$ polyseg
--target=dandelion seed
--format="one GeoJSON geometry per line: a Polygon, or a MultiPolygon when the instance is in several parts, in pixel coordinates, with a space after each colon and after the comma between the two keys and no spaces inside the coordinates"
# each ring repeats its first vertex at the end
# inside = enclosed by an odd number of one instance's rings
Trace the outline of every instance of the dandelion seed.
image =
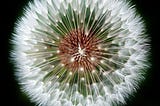
{"type": "Polygon", "coordinates": [[[94,61],[96,59],[93,57],[91,57],[91,61],[94,61]]]}
{"type": "Polygon", "coordinates": [[[69,75],[72,75],[72,72],[69,72],[69,75]]]}
{"type": "Polygon", "coordinates": [[[70,61],[73,62],[74,62],[74,57],[72,57],[70,61]]]}
{"type": "Polygon", "coordinates": [[[84,71],[84,68],[82,67],[81,66],[80,71],[84,71]]]}
{"type": "Polygon", "coordinates": [[[114,104],[125,104],[130,95],[138,88],[139,84],[144,78],[143,74],[148,67],[147,58],[149,47],[147,35],[146,36],[143,22],[140,16],[136,13],[135,9],[126,2],[126,0],[34,0],[34,2],[30,3],[21,19],[17,22],[17,26],[15,28],[15,33],[13,37],[14,50],[13,51],[12,56],[16,66],[18,67],[16,73],[17,78],[23,89],[32,100],[40,106],[111,106],[114,104]]]}
{"type": "Polygon", "coordinates": [[[85,80],[83,76],[81,79],[83,82],[85,80]]]}

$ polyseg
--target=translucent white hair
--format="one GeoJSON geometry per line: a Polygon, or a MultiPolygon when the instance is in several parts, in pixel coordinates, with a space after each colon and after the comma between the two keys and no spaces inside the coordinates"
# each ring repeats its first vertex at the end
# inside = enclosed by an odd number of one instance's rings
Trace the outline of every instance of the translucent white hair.
{"type": "MultiPolygon", "coordinates": [[[[118,104],[125,104],[127,99],[139,88],[139,84],[144,80],[144,75],[149,65],[147,58],[149,53],[149,41],[147,36],[145,33],[145,26],[140,15],[138,15],[134,7],[129,4],[126,0],[34,0],[34,2],[30,2],[28,6],[25,9],[24,16],[22,16],[16,24],[15,31],[13,35],[12,40],[14,47],[12,54],[13,59],[17,68],[16,72],[16,76],[20,85],[21,85],[23,91],[28,95],[31,100],[40,106],[110,106],[118,104]],[[90,81],[91,79],[84,77],[77,79],[72,85],[73,79],[69,76],[74,76],[75,74],[67,69],[64,65],[59,62],[59,58],[56,54],[59,52],[56,44],[61,40],[62,36],[67,34],[68,32],[81,27],[84,26],[84,33],[86,34],[90,33],[90,29],[95,30],[98,37],[105,41],[100,49],[107,51],[113,56],[103,57],[96,69],[88,74],[92,77],[98,79],[94,82],[90,81]],[[84,87],[80,87],[79,83],[84,83],[84,87]],[[62,76],[63,72],[66,73],[66,77],[62,76]],[[70,82],[66,82],[63,80],[70,80],[70,82]],[[87,83],[88,80],[93,83],[87,83]],[[87,24],[91,22],[91,25],[87,24]],[[109,46],[107,45],[109,41],[109,46]],[[89,86],[89,88],[85,87],[89,86]]],[[[94,61],[94,58],[90,59],[94,61]]],[[[77,75],[79,75],[77,71],[77,75]]]]}

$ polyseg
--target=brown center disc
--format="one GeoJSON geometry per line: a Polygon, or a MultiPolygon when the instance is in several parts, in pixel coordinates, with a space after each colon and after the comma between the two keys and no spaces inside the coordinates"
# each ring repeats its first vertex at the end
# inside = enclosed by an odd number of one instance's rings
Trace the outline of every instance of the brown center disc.
{"type": "Polygon", "coordinates": [[[84,30],[79,29],[77,30],[73,30],[68,33],[65,37],[60,40],[59,47],[59,54],[58,54],[60,58],[62,64],[70,70],[72,71],[76,71],[80,70],[81,71],[86,71],[84,70],[90,71],[94,70],[96,65],[98,64],[101,59],[101,56],[102,52],[99,48],[100,44],[98,43],[99,41],[100,40],[93,35],[95,34],[89,33],[87,36],[84,32],[84,30]]]}

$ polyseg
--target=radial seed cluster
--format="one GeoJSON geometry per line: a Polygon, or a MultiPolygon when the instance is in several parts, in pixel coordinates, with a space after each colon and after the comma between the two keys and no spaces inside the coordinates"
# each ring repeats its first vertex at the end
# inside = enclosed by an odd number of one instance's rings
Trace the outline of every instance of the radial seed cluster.
{"type": "Polygon", "coordinates": [[[104,51],[100,50],[100,43],[99,43],[100,41],[92,34],[87,35],[85,34],[83,29],[81,30],[74,30],[69,33],[66,37],[61,40],[59,46],[59,57],[61,61],[61,63],[65,65],[69,69],[72,71],[84,71],[84,70],[88,71],[92,72],[91,71],[95,70],[95,66],[97,66],[101,58],[102,60],[102,54],[105,53],[104,51]]]}
{"type": "Polygon", "coordinates": [[[13,39],[14,49],[12,53],[13,60],[14,60],[17,67],[16,76],[24,92],[30,97],[31,101],[35,102],[40,106],[111,106],[117,104],[124,104],[129,95],[133,94],[139,86],[139,83],[144,79],[143,75],[148,66],[147,64],[147,57],[149,49],[148,40],[144,28],[143,22],[139,15],[137,15],[135,9],[124,0],[35,0],[29,3],[25,9],[24,16],[17,22],[13,39]]]}

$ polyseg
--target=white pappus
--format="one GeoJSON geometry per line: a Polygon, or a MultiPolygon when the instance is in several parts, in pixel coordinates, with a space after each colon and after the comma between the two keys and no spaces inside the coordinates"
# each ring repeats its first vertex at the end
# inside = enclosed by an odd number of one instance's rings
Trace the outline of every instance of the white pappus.
{"type": "Polygon", "coordinates": [[[14,61],[17,68],[16,71],[16,76],[23,90],[30,98],[33,101],[40,106],[110,106],[118,104],[125,104],[127,99],[129,99],[129,95],[133,94],[138,88],[140,83],[143,79],[149,64],[147,59],[149,51],[149,41],[147,36],[145,33],[145,27],[144,23],[139,15],[137,15],[135,8],[128,3],[127,0],[35,0],[29,3],[25,9],[24,16],[22,16],[16,24],[14,33],[12,38],[12,42],[14,46],[11,56],[14,61]]]}

